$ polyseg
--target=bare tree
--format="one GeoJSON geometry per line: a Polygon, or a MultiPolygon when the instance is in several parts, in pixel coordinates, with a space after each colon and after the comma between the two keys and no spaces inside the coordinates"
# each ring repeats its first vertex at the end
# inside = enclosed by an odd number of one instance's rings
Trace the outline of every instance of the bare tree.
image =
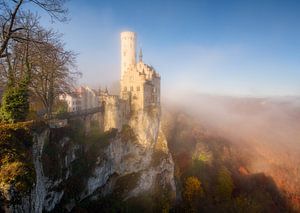
{"type": "Polygon", "coordinates": [[[30,78],[31,70],[31,64],[36,52],[35,48],[36,44],[41,44],[44,42],[39,39],[38,35],[41,28],[39,24],[39,17],[28,12],[22,14],[21,18],[19,19],[20,25],[24,26],[23,30],[19,32],[15,35],[23,39],[17,39],[11,40],[7,49],[6,48],[6,53],[4,58],[0,58],[0,73],[2,82],[0,83],[4,84],[8,82],[13,86],[18,86],[14,83],[19,83],[26,75],[30,78]],[[8,55],[8,48],[11,51],[8,55]]]}
{"type": "Polygon", "coordinates": [[[61,40],[61,35],[51,30],[44,29],[39,23],[39,17],[28,12],[22,14],[20,21],[20,24],[25,27],[23,31],[18,32],[18,36],[23,38],[19,40],[12,40],[9,45],[10,54],[6,54],[5,58],[0,58],[0,73],[4,82],[8,83],[12,86],[23,86],[19,84],[26,84],[35,100],[39,100],[45,108],[47,114],[51,115],[54,102],[60,93],[67,92],[71,90],[76,79],[80,73],[76,71],[75,60],[76,54],[71,51],[65,50],[64,45],[61,40]]]}
{"type": "Polygon", "coordinates": [[[26,40],[27,38],[20,35],[25,35],[19,32],[26,30],[26,26],[20,25],[20,19],[22,19],[22,14],[23,12],[22,7],[26,4],[31,4],[41,8],[49,14],[52,20],[65,21],[66,19],[67,10],[63,7],[66,1],[67,0],[0,0],[0,25],[1,29],[0,34],[0,58],[6,57],[8,53],[7,49],[11,40],[19,41],[22,40],[26,40]]]}
{"type": "Polygon", "coordinates": [[[59,35],[50,31],[41,31],[40,37],[41,35],[41,40],[44,41],[42,44],[36,44],[36,53],[33,59],[34,62],[31,64],[32,70],[32,74],[30,87],[32,91],[42,102],[45,108],[48,115],[51,115],[54,101],[61,93],[71,91],[76,78],[80,73],[76,71],[75,64],[75,55],[72,51],[68,51],[64,49],[64,45],[61,43],[59,35]]]}

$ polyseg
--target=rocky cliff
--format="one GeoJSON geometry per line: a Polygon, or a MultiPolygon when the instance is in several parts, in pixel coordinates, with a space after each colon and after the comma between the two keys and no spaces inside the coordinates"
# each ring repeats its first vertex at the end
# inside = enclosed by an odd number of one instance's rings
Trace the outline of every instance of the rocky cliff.
{"type": "Polygon", "coordinates": [[[166,139],[161,129],[160,112],[157,108],[146,111],[140,111],[132,114],[128,123],[119,130],[114,129],[101,133],[97,125],[93,126],[89,135],[84,135],[82,128],[84,124],[79,121],[73,121],[67,128],[51,129],[46,126],[36,131],[31,131],[32,139],[32,144],[28,149],[33,163],[31,167],[35,170],[34,180],[29,188],[18,199],[14,199],[14,195],[17,190],[13,181],[7,183],[9,187],[0,187],[1,193],[1,207],[8,212],[33,212],[70,211],[83,208],[89,211],[93,211],[93,205],[103,209],[103,199],[109,198],[111,202],[117,202],[122,206],[130,207],[138,197],[144,197],[146,206],[159,196],[162,202],[154,204],[153,208],[168,208],[175,196],[174,171],[174,163],[168,149],[166,139]]]}

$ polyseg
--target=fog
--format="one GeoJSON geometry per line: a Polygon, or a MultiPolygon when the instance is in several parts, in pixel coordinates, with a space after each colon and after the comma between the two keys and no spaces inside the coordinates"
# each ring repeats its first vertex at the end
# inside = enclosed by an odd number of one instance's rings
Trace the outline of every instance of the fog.
{"type": "Polygon", "coordinates": [[[299,187],[300,181],[300,97],[276,97],[264,98],[242,97],[233,97],[206,95],[190,95],[164,99],[167,107],[168,108],[176,107],[188,114],[194,119],[198,121],[200,125],[212,134],[228,139],[236,147],[243,149],[245,156],[249,161],[248,170],[252,173],[263,173],[272,177],[280,188],[295,193],[300,193],[299,187]]]}

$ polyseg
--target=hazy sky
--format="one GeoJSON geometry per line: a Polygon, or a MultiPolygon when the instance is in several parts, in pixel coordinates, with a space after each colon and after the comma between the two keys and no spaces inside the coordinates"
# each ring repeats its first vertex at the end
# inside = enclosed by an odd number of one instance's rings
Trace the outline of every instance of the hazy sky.
{"type": "Polygon", "coordinates": [[[71,49],[78,53],[78,66],[83,75],[80,82],[94,86],[110,84],[119,80],[120,70],[120,48],[119,33],[124,30],[131,30],[138,33],[138,45],[143,48],[145,62],[154,66],[161,75],[163,94],[183,93],[193,91],[200,93],[261,96],[268,95],[300,95],[300,1],[276,0],[239,0],[235,1],[225,0],[214,1],[192,0],[87,0],[73,0],[68,3],[70,21],[66,24],[57,24],[51,25],[48,19],[47,24],[63,33],[67,48],[71,49]]]}

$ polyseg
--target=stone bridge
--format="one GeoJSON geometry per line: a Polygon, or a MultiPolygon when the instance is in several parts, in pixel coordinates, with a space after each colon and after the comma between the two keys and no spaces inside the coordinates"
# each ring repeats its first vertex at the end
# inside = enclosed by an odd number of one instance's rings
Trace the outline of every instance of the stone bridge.
{"type": "Polygon", "coordinates": [[[82,117],[81,118],[89,116],[103,111],[104,108],[101,106],[102,107],[98,107],[82,110],[72,112],[68,112],[56,114],[53,114],[51,117],[51,119],[70,119],[78,117],[82,117]]]}
{"type": "Polygon", "coordinates": [[[58,128],[66,126],[69,122],[70,120],[75,119],[80,119],[84,122],[85,126],[85,131],[89,133],[91,125],[92,120],[97,120],[101,127],[101,122],[104,109],[103,105],[102,107],[97,107],[88,109],[71,112],[66,112],[64,113],[54,114],[50,117],[52,118],[47,119],[49,124],[51,128],[58,128]]]}

